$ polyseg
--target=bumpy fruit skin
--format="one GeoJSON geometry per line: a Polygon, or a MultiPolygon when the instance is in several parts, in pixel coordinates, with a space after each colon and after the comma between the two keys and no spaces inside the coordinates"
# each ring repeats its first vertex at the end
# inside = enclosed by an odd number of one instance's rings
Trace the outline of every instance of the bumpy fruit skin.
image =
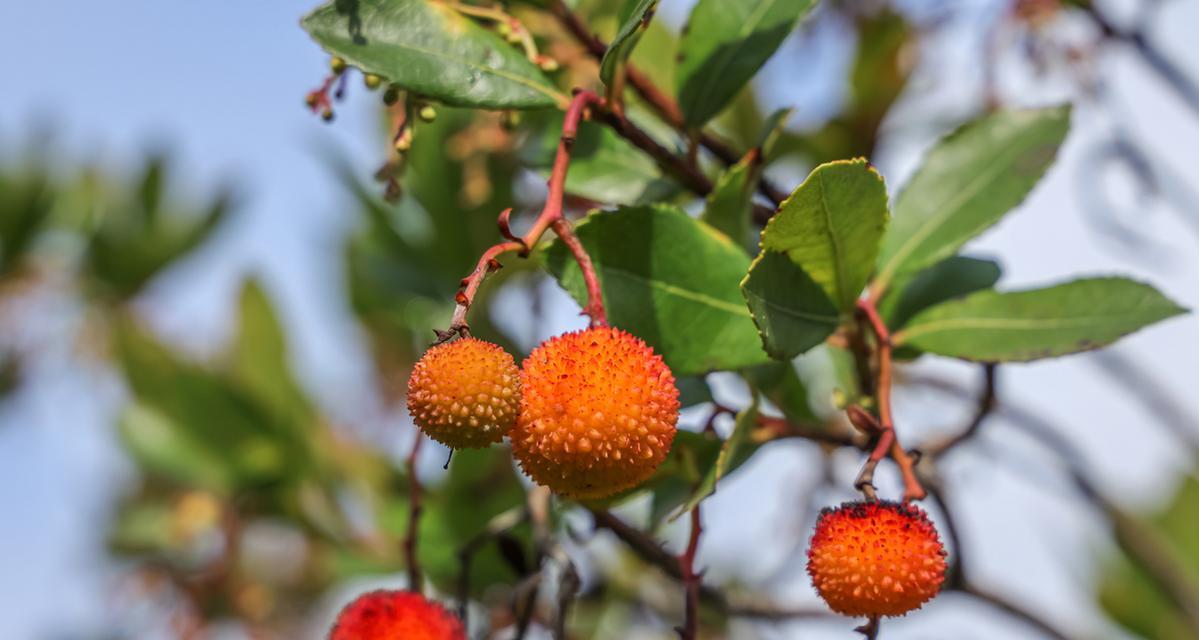
{"type": "Polygon", "coordinates": [[[467,640],[461,622],[437,603],[427,600],[416,592],[379,590],[361,595],[343,609],[329,635],[329,640],[467,640]]]}
{"type": "Polygon", "coordinates": [[[600,327],[556,336],[536,348],[522,364],[522,406],[517,424],[510,434],[514,455],[530,478],[562,495],[577,499],[598,499],[634,486],[649,478],[669,453],[676,432],[679,404],[674,376],[662,359],[643,341],[620,329],[600,327]]]}
{"type": "Polygon", "coordinates": [[[415,365],[408,382],[408,409],[414,421],[429,437],[452,448],[481,448],[497,442],[513,427],[520,405],[520,373],[512,356],[495,344],[473,338],[463,338],[430,348],[415,365]]]}
{"type": "Polygon", "coordinates": [[[808,570],[816,590],[833,611],[848,616],[898,616],[919,608],[937,594],[944,580],[946,570],[945,551],[934,526],[924,511],[913,505],[881,501],[877,502],[848,502],[835,509],[825,509],[819,516],[808,554],[808,570]]]}

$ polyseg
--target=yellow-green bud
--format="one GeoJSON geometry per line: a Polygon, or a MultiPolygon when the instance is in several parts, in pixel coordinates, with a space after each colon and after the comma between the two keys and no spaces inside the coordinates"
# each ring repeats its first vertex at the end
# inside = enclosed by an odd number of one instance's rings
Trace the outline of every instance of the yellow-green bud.
{"type": "Polygon", "coordinates": [[[330,59],[330,66],[333,73],[338,74],[342,73],[346,68],[347,64],[345,60],[340,57],[335,56],[330,59]]]}
{"type": "Polygon", "coordinates": [[[378,88],[382,83],[382,78],[376,74],[366,73],[364,76],[364,83],[367,88],[373,90],[378,88]]]}
{"type": "Polygon", "coordinates": [[[425,122],[433,122],[437,116],[437,110],[431,105],[423,105],[418,112],[418,117],[425,122]]]}

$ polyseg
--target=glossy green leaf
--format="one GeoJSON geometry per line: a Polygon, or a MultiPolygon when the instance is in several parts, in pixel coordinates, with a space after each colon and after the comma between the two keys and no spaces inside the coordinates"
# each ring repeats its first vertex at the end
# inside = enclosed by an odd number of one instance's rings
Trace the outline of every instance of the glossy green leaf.
{"type": "Polygon", "coordinates": [[[678,97],[687,127],[700,127],[723,109],[769,59],[813,3],[809,0],[699,0],[694,7],[681,43],[678,73],[678,97]]]}
{"type": "MultiPolygon", "coordinates": [[[[618,135],[609,128],[593,122],[582,122],[571,152],[571,161],[565,184],[565,192],[599,203],[632,205],[660,201],[678,191],[675,183],[666,177],[655,161],[618,135]]],[[[548,177],[551,170],[561,130],[562,114],[556,114],[527,142],[521,153],[522,163],[548,177]]]]}
{"type": "Polygon", "coordinates": [[[502,109],[524,109],[560,106],[569,100],[522,51],[453,9],[449,4],[424,0],[339,0],[324,4],[303,18],[302,27],[328,52],[367,72],[376,74],[418,95],[450,105],[502,109]]]}
{"type": "Polygon", "coordinates": [[[605,84],[611,86],[618,68],[626,62],[648,25],[658,4],[658,0],[626,0],[620,13],[621,23],[615,36],[609,44],[600,64],[600,77],[605,84]]]}
{"type": "Polygon", "coordinates": [[[1069,354],[1101,347],[1141,328],[1186,311],[1150,286],[1123,278],[1108,277],[1078,280],[1042,289],[1007,292],[983,291],[929,308],[914,317],[905,328],[893,336],[896,345],[910,345],[927,352],[984,362],[1026,361],[1069,354]]]}
{"type": "Polygon", "coordinates": [[[1069,129],[1070,109],[1067,105],[1037,109],[1001,111],[967,124],[938,143],[928,154],[923,164],[897,199],[894,219],[883,243],[876,286],[884,287],[901,274],[915,272],[951,256],[966,242],[996,223],[1011,209],[1023,201],[1052,163],[1069,129]]]}
{"type": "Polygon", "coordinates": [[[838,161],[818,166],[781,206],[762,232],[762,250],[784,253],[810,276],[842,311],[852,310],[873,270],[878,248],[888,220],[887,196],[882,178],[865,160],[838,161]]]}
{"type": "Polygon", "coordinates": [[[897,279],[878,305],[879,312],[892,330],[900,328],[915,314],[931,306],[978,291],[991,288],[997,283],[1001,275],[1001,268],[996,261],[962,256],[953,256],[923,271],[897,279]]]}
{"type": "MultiPolygon", "coordinates": [[[[677,376],[735,369],[766,361],[737,284],[748,266],[749,257],[723,235],[672,206],[649,206],[594,213],[577,226],[577,234],[596,265],[610,322],[641,337],[659,353],[677,376]]],[[[577,301],[584,302],[587,296],[580,272],[569,251],[557,240],[545,254],[547,268],[577,301]]]]}
{"type": "Polygon", "coordinates": [[[732,432],[724,441],[714,462],[705,470],[701,479],[688,498],[670,517],[671,521],[675,520],[697,506],[702,500],[715,493],[719,480],[750,457],[756,448],[747,440],[757,421],[759,401],[758,394],[754,392],[751,404],[737,414],[732,432]]]}
{"type": "Polygon", "coordinates": [[[763,348],[771,357],[781,360],[788,360],[823,342],[836,328],[840,322],[840,314],[821,287],[785,254],[764,250],[754,261],[741,285],[741,289],[759,332],[763,348]]]}

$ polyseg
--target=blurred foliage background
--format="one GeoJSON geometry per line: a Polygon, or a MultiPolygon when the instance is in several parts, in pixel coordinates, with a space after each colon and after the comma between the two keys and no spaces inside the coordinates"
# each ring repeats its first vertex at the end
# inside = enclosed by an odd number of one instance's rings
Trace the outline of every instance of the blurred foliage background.
{"type": "MultiPolygon", "coordinates": [[[[58,337],[69,342],[74,364],[115,380],[121,407],[111,429],[135,471],[96,530],[120,568],[118,583],[153,612],[56,638],[317,638],[330,621],[330,597],[353,584],[401,585],[411,486],[405,457],[412,442],[402,403],[407,371],[451,313],[458,282],[496,237],[495,215],[509,205],[526,216],[543,198],[541,184],[561,121],[548,113],[503,114],[437,106],[437,120],[416,125],[412,149],[400,163],[388,150],[388,114],[378,105],[375,176],[340,150],[326,149],[322,161],[345,193],[350,230],[338,240],[344,305],[364,335],[388,434],[352,428],[331,416],[295,373],[294,344],[268,286],[248,273],[228,314],[234,327],[223,348],[202,355],[162,337],[146,319],[147,288],[209,246],[219,247],[241,206],[235,192],[194,193],[166,155],[148,156],[137,170],[113,172],[98,163],[61,162],[36,135],[0,149],[0,394],[9,398],[28,392],[28,372],[45,349],[25,329],[66,313],[75,318],[58,337]]],[[[763,176],[789,190],[810,167],[831,159],[878,156],[1009,101],[1018,86],[1088,104],[1103,142],[1087,155],[1096,172],[1115,166],[1140,194],[1193,224],[1196,208],[1175,170],[1161,164],[1113,117],[1104,79],[1104,47],[1128,47],[1146,57],[1145,74],[1158,74],[1184,97],[1194,80],[1170,78],[1135,18],[1118,23],[1086,2],[1030,1],[995,3],[981,94],[960,108],[925,113],[939,62],[925,57],[926,43],[956,30],[954,3],[856,1],[824,2],[797,37],[804,42],[846,42],[842,56],[811,56],[807,43],[783,49],[792,66],[743,91],[712,123],[713,133],[735,150],[755,148],[767,133],[771,139],[763,176]],[[823,115],[798,114],[798,122],[780,129],[769,86],[813,65],[835,76],[839,94],[824,102],[823,115]]],[[[418,469],[425,478],[419,549],[428,580],[447,603],[467,594],[476,625],[511,628],[515,587],[533,573],[534,531],[522,523],[479,545],[476,536],[525,505],[527,487],[502,449],[457,453],[443,473],[444,450],[427,447],[418,469]],[[461,551],[478,547],[467,566],[461,551]]],[[[1102,633],[1169,640],[1195,637],[1199,610],[1199,497],[1192,474],[1169,501],[1155,509],[1127,508],[1100,499],[1098,525],[1116,543],[1095,550],[1095,601],[1109,621],[1095,623],[1102,633]]],[[[608,538],[592,534],[589,518],[565,507],[554,519],[581,558],[586,581],[572,625],[576,638],[666,638],[682,604],[675,584],[608,538]]],[[[582,130],[568,182],[572,209],[580,213],[597,201],[629,204],[672,199],[698,213],[697,200],[664,174],[654,161],[598,124],[582,130]]],[[[471,323],[475,333],[523,356],[570,306],[532,261],[511,260],[483,290],[471,323]]],[[[757,371],[763,391],[784,415],[803,422],[831,417],[830,387],[853,388],[843,362],[820,369],[770,364],[757,371]]],[[[563,69],[555,78],[562,88],[596,85],[598,63],[536,2],[512,2],[510,7],[563,69]]],[[[687,476],[716,454],[711,440],[684,433],[649,506],[629,509],[654,529],[685,496],[687,476]]],[[[1152,256],[1152,237],[1102,194],[1103,178],[1082,190],[1096,200],[1093,223],[1115,251],[1152,256]]],[[[672,87],[678,32],[667,20],[654,20],[631,58],[661,87],[672,87]]],[[[729,609],[710,609],[709,637],[800,637],[762,615],[750,624],[729,623],[729,609]]],[[[605,42],[616,33],[620,3],[581,0],[572,6],[605,42]]],[[[628,113],[664,145],[685,154],[688,145],[645,104],[631,97],[628,113]]],[[[685,428],[698,432],[714,396],[706,381],[697,377],[685,382],[685,428]]],[[[1085,496],[1097,492],[1076,452],[1065,452],[1085,496]]],[[[730,582],[725,588],[759,601],[773,586],[730,582]]],[[[1194,451],[1195,419],[1183,413],[1178,438],[1194,451]]],[[[848,626],[815,621],[815,629],[848,638],[848,626]]],[[[374,104],[378,98],[352,85],[348,101],[374,104]]],[[[795,511],[829,490],[819,487],[794,500],[795,511]]],[[[752,246],[758,229],[731,225],[752,246]]],[[[744,213],[762,200],[749,196],[732,206],[744,213]]],[[[804,607],[794,619],[820,618],[814,607],[804,607]]],[[[705,156],[704,169],[718,176],[718,163],[705,156]]],[[[1116,361],[1112,375],[1129,375],[1116,361]]],[[[181,275],[170,286],[189,286],[181,275]]]]}

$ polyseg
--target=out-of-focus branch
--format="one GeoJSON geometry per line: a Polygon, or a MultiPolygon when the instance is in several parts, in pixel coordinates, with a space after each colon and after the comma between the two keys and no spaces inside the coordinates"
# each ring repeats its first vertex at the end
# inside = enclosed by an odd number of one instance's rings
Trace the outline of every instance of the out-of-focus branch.
{"type": "Polygon", "coordinates": [[[1127,29],[1114,23],[1096,3],[1087,3],[1084,11],[1089,15],[1105,36],[1115,41],[1130,45],[1146,65],[1158,75],[1192,111],[1199,115],[1199,85],[1171,60],[1164,55],[1157,47],[1150,42],[1142,28],[1127,29]]]}
{"type": "Polygon", "coordinates": [[[1170,396],[1158,382],[1154,374],[1131,359],[1114,350],[1108,350],[1096,355],[1094,360],[1096,367],[1115,382],[1121,390],[1126,392],[1151,414],[1194,454],[1199,453],[1199,433],[1195,430],[1193,421],[1175,399],[1170,396]]]}
{"type": "Polygon", "coordinates": [[[996,382],[997,366],[991,362],[981,366],[984,374],[983,388],[979,396],[976,410],[970,422],[961,431],[942,440],[926,446],[923,450],[932,458],[936,458],[977,435],[981,426],[994,410],[996,406],[996,382]]]}
{"type": "Polygon", "coordinates": [[[678,559],[680,570],[681,578],[685,588],[685,613],[683,626],[678,629],[681,640],[695,640],[698,635],[700,589],[702,585],[702,572],[695,571],[695,560],[697,555],[699,542],[702,531],[701,505],[697,504],[691,509],[689,541],[686,548],[678,559]]]}
{"type": "MultiPolygon", "coordinates": [[[[1183,615],[1190,630],[1199,638],[1199,584],[1180,567],[1186,566],[1177,559],[1172,547],[1155,532],[1108,500],[1092,480],[1085,467],[1082,454],[1050,423],[1033,412],[1001,403],[995,409],[996,414],[1009,418],[1007,423],[1033,439],[1051,452],[1062,464],[1079,494],[1109,521],[1116,544],[1134,561],[1139,564],[1173,604],[1183,615]]],[[[923,385],[963,397],[968,395],[967,391],[956,384],[940,378],[922,376],[913,380],[923,385]]]]}
{"type": "Polygon", "coordinates": [[[423,510],[421,488],[417,472],[417,460],[424,438],[423,432],[419,429],[414,428],[415,438],[407,460],[408,479],[410,490],[409,518],[408,527],[403,545],[408,574],[409,590],[419,593],[424,589],[417,548],[419,540],[419,522],[423,510]]]}
{"type": "Polygon", "coordinates": [[[958,592],[967,595],[1024,622],[1038,630],[1047,637],[1057,640],[1079,640],[1054,626],[1046,620],[1001,595],[970,583],[964,583],[955,590],[958,592]]]}

